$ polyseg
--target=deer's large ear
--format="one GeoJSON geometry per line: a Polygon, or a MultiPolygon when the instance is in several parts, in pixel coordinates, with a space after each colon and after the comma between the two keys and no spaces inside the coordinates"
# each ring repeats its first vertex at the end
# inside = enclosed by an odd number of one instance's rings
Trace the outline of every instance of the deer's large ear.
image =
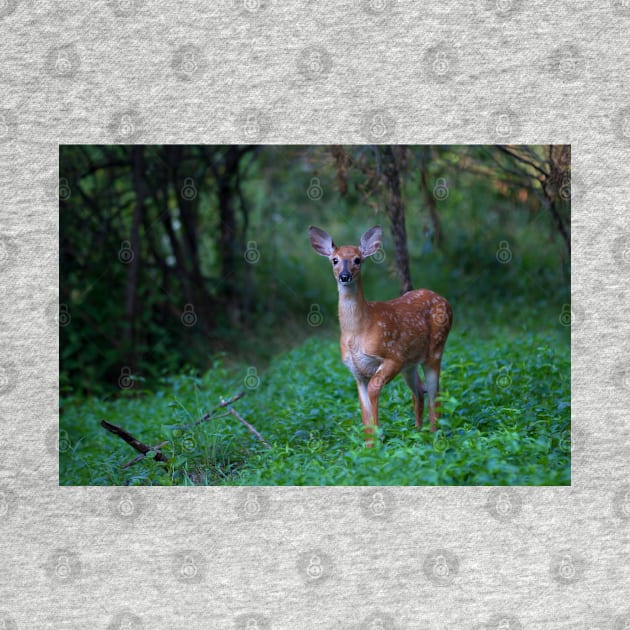
{"type": "Polygon", "coordinates": [[[309,236],[312,247],[317,253],[323,256],[330,257],[335,249],[335,246],[331,237],[326,231],[314,226],[309,226],[309,236]]]}
{"type": "Polygon", "coordinates": [[[377,225],[366,231],[362,236],[360,240],[360,249],[362,257],[367,257],[372,255],[378,251],[382,244],[382,231],[381,226],[377,225]]]}

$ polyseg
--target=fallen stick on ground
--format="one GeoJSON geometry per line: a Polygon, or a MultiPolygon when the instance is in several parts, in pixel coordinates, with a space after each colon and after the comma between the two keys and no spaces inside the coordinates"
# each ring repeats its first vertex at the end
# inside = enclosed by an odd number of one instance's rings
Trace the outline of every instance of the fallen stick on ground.
{"type": "Polygon", "coordinates": [[[227,407],[244,396],[245,392],[244,391],[237,394],[227,401],[222,400],[220,404],[215,407],[205,414],[199,419],[194,422],[187,425],[170,425],[165,428],[173,430],[184,430],[189,429],[209,420],[213,420],[228,414],[224,414],[217,416],[213,416],[212,414],[219,409],[227,407]]]}
{"type": "MultiPolygon", "coordinates": [[[[161,453],[158,449],[162,447],[166,442],[154,447],[147,445],[140,441],[120,426],[115,425],[103,419],[100,424],[108,431],[118,436],[143,455],[135,460],[139,461],[145,457],[148,452],[155,452],[155,460],[163,462],[168,462],[168,457],[161,453]]],[[[131,465],[137,462],[133,460],[127,464],[131,465]]]]}
{"type": "Polygon", "coordinates": [[[272,448],[266,441],[260,433],[248,422],[243,418],[229,405],[230,401],[229,400],[226,404],[229,413],[236,417],[246,428],[256,436],[258,440],[262,442],[267,448],[272,448]]]}
{"type": "MultiPolygon", "coordinates": [[[[228,400],[221,400],[221,403],[215,407],[199,419],[188,425],[173,425],[165,427],[174,430],[187,430],[204,422],[231,415],[237,418],[265,447],[270,449],[271,447],[256,428],[247,421],[237,412],[233,408],[231,404],[243,397],[246,392],[240,392],[228,400]],[[217,415],[213,415],[214,412],[223,408],[227,408],[227,412],[217,415]]],[[[166,463],[169,461],[167,456],[161,453],[160,449],[169,444],[169,441],[164,441],[154,446],[147,445],[136,438],[127,431],[121,427],[113,424],[104,419],[100,422],[104,429],[118,436],[141,454],[121,466],[127,468],[142,460],[149,452],[154,452],[156,461],[166,463]]]]}
{"type": "MultiPolygon", "coordinates": [[[[142,460],[146,456],[145,452],[140,454],[131,460],[121,465],[123,469],[128,468],[142,460]]],[[[155,452],[161,455],[160,449],[170,443],[167,441],[163,441],[152,448],[155,452]]],[[[157,455],[156,458],[157,460],[157,455]]]]}

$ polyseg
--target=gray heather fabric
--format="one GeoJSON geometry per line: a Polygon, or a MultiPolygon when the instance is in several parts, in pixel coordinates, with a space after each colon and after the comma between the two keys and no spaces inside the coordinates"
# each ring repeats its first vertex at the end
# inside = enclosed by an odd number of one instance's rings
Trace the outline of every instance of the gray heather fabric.
{"type": "Polygon", "coordinates": [[[630,228],[628,221],[630,127],[628,38],[630,5],[626,0],[557,2],[496,0],[463,3],[360,0],[333,2],[238,0],[187,3],[128,0],[95,3],[3,0],[0,4],[1,51],[0,148],[0,281],[2,287],[0,409],[0,628],[511,628],[628,628],[630,493],[628,462],[630,228]],[[382,490],[355,488],[171,489],[58,488],[57,450],[58,143],[154,143],[362,143],[374,141],[408,143],[556,142],[573,144],[573,487],[565,488],[389,488],[382,490]]]}

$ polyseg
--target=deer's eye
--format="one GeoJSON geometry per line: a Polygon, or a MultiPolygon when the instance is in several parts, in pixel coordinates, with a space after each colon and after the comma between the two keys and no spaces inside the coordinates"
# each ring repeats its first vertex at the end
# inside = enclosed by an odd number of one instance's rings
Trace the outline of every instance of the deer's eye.
{"type": "Polygon", "coordinates": [[[360,265],[361,261],[361,259],[357,257],[354,260],[354,264],[356,265],[360,265]]]}
{"type": "Polygon", "coordinates": [[[333,265],[337,265],[339,261],[338,262],[338,258],[333,258],[332,263],[333,261],[333,265]]]}

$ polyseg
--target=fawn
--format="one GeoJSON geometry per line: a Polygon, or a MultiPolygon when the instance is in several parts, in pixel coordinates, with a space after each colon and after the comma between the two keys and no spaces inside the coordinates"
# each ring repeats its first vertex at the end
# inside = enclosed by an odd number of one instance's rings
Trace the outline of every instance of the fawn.
{"type": "Polygon", "coordinates": [[[453,320],[452,308],[445,298],[427,289],[409,291],[400,297],[386,301],[370,302],[365,300],[361,277],[361,266],[364,260],[378,251],[382,243],[382,228],[375,225],[362,235],[359,246],[336,246],[329,234],[312,225],[309,229],[310,242],[314,250],[331,261],[339,293],[339,319],[341,334],[340,341],[342,360],[356,379],[367,446],[373,446],[374,427],[378,425],[378,402],[381,389],[400,372],[412,393],[417,430],[422,427],[424,406],[424,393],[428,393],[430,429],[436,431],[439,412],[439,379],[442,355],[453,320]],[[418,373],[418,364],[423,365],[424,385],[418,373]]]}

